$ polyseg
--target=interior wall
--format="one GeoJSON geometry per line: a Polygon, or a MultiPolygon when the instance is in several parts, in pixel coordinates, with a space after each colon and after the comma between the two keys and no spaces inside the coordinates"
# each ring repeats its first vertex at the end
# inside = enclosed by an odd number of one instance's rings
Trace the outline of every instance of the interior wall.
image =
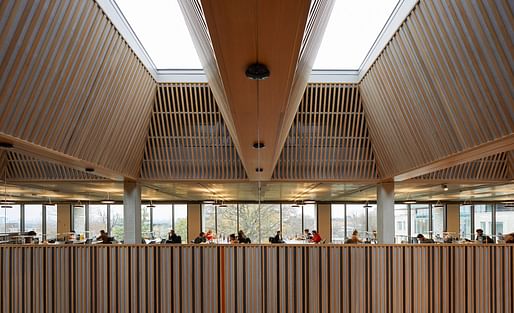
{"type": "Polygon", "coordinates": [[[331,222],[331,205],[329,204],[318,204],[317,209],[318,221],[318,231],[321,237],[327,241],[325,242],[329,242],[332,240],[331,235],[332,235],[331,222]]]}
{"type": "Polygon", "coordinates": [[[460,231],[460,205],[458,204],[447,204],[447,230],[448,232],[452,232],[459,233],[460,231]]]}
{"type": "Polygon", "coordinates": [[[57,204],[57,233],[64,233],[68,232],[72,230],[71,221],[71,204],[67,204],[65,203],[63,204],[57,204]]]}
{"type": "Polygon", "coordinates": [[[189,204],[187,205],[188,215],[188,239],[189,241],[193,240],[197,237],[201,230],[201,204],[189,204]]]}

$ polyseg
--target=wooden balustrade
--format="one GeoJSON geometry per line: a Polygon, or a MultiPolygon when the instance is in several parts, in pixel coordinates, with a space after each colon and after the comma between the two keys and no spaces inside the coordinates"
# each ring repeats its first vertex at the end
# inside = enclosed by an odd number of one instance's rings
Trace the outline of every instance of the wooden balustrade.
{"type": "Polygon", "coordinates": [[[281,245],[62,245],[54,246],[32,245],[2,245],[0,249],[0,273],[1,283],[0,312],[260,312],[510,312],[514,311],[514,245],[281,245]]]}

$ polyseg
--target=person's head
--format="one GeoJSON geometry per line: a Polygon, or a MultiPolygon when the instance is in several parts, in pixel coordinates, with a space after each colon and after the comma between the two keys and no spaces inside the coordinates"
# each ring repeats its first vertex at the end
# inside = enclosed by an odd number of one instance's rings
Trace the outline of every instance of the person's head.
{"type": "Polygon", "coordinates": [[[200,232],[199,236],[202,237],[206,236],[205,235],[205,233],[204,232],[200,232]]]}
{"type": "Polygon", "coordinates": [[[172,229],[169,231],[170,235],[175,235],[175,231],[172,229]]]}
{"type": "Polygon", "coordinates": [[[309,229],[304,229],[304,233],[308,234],[309,233],[309,229]]]}
{"type": "Polygon", "coordinates": [[[505,243],[514,243],[514,233],[510,233],[505,235],[504,236],[505,243]]]}
{"type": "Polygon", "coordinates": [[[236,236],[234,233],[229,235],[229,238],[232,242],[232,240],[236,240],[236,236]]]}
{"type": "Polygon", "coordinates": [[[423,234],[418,234],[417,237],[418,240],[423,240],[425,238],[423,234]]]}
{"type": "Polygon", "coordinates": [[[480,236],[483,235],[483,230],[479,228],[480,229],[476,229],[477,236],[478,235],[480,236]]]}
{"type": "Polygon", "coordinates": [[[210,228],[207,232],[207,234],[212,234],[212,230],[210,228]]]}
{"type": "Polygon", "coordinates": [[[239,230],[238,234],[240,235],[244,235],[244,234],[243,230],[239,230]]]}
{"type": "Polygon", "coordinates": [[[100,234],[102,235],[106,235],[107,234],[105,230],[100,230],[100,234]]]}
{"type": "Polygon", "coordinates": [[[353,236],[357,236],[358,235],[358,231],[355,229],[352,233],[353,236]]]}
{"type": "Polygon", "coordinates": [[[281,233],[281,231],[279,230],[275,233],[278,235],[282,234],[281,233]]]}
{"type": "Polygon", "coordinates": [[[313,229],[312,234],[317,234],[317,232],[318,231],[314,230],[313,229]]]}

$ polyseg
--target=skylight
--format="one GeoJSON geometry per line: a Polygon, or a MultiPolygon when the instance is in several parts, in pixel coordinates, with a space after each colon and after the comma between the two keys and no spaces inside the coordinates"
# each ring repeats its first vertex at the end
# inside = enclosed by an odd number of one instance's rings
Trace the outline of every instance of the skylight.
{"type": "Polygon", "coordinates": [[[177,0],[153,0],[149,1],[133,0],[115,0],[117,5],[130,25],[132,29],[145,49],[155,65],[157,69],[201,69],[202,67],[195,49],[177,0]]]}
{"type": "Polygon", "coordinates": [[[397,4],[399,0],[336,0],[330,17],[313,69],[334,69],[355,70],[359,69],[366,56],[397,4]]]}

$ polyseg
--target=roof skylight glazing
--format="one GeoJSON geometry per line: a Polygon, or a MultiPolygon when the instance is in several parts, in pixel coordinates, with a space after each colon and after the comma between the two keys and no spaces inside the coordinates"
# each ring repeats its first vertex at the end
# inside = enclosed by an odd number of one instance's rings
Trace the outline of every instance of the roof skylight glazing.
{"type": "Polygon", "coordinates": [[[355,70],[359,69],[369,51],[397,5],[398,0],[336,0],[334,6],[333,10],[324,35],[313,69],[322,69],[355,70]]]}

